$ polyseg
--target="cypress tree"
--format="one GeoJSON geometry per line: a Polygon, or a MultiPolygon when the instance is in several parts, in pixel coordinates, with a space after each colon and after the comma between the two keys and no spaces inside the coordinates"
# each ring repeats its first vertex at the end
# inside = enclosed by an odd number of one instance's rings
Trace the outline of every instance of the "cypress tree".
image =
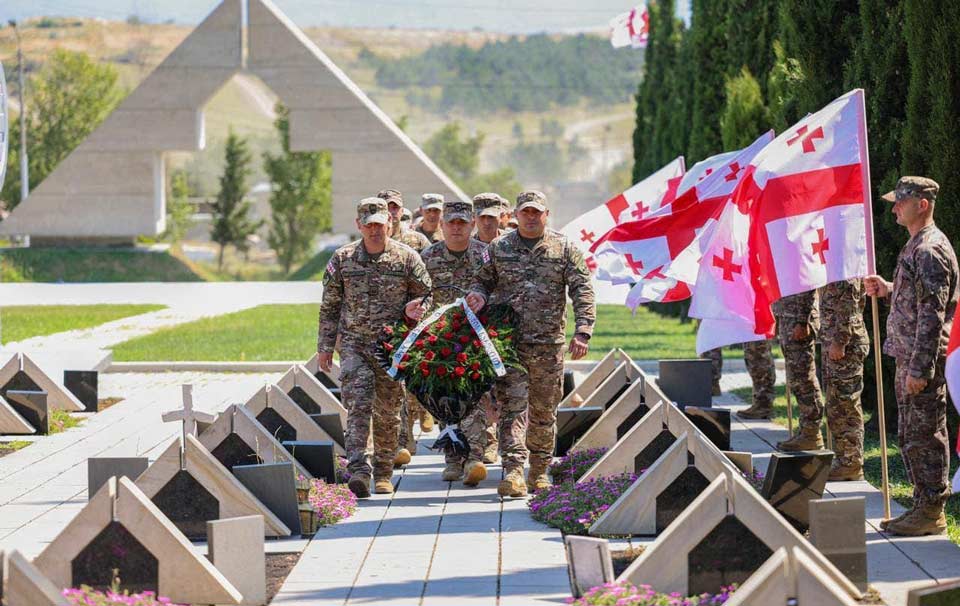
{"type": "Polygon", "coordinates": [[[774,64],[773,42],[778,30],[778,0],[766,0],[762,2],[756,2],[752,0],[728,0],[725,29],[727,33],[727,74],[731,77],[737,77],[745,66],[756,77],[762,93],[766,94],[767,75],[774,64]]]}
{"type": "Polygon", "coordinates": [[[726,101],[723,114],[720,119],[723,149],[730,150],[742,148],[750,144],[761,133],[768,129],[769,120],[759,84],[748,68],[744,67],[738,76],[729,80],[726,85],[726,101]]]}
{"type": "Polygon", "coordinates": [[[726,38],[724,29],[727,10],[727,0],[693,0],[692,26],[690,30],[691,42],[691,66],[693,70],[693,105],[690,140],[687,149],[687,159],[688,165],[721,151],[719,120],[725,101],[724,88],[727,69],[726,38]]]}
{"type": "Polygon", "coordinates": [[[647,47],[644,52],[644,76],[639,86],[636,98],[637,106],[637,117],[633,140],[635,162],[633,172],[633,183],[637,182],[655,170],[657,166],[657,156],[654,139],[659,104],[663,102],[661,84],[664,80],[666,66],[662,58],[665,39],[669,37],[669,31],[664,31],[661,15],[664,10],[672,10],[672,0],[662,0],[665,4],[662,8],[660,2],[652,2],[648,5],[650,25],[647,47]]]}
{"type": "Polygon", "coordinates": [[[249,216],[253,203],[245,199],[247,191],[247,177],[251,174],[250,166],[252,159],[246,141],[230,130],[226,143],[224,172],[220,179],[221,188],[216,200],[212,205],[213,217],[211,228],[211,240],[219,244],[218,270],[222,270],[225,249],[227,245],[232,245],[239,250],[247,250],[247,236],[252,235],[262,225],[262,221],[254,221],[249,216]]]}
{"type": "Polygon", "coordinates": [[[675,4],[673,0],[662,0],[658,15],[657,26],[659,30],[658,39],[659,46],[658,61],[662,67],[662,76],[656,91],[657,98],[656,111],[652,124],[653,128],[652,136],[653,142],[652,166],[648,172],[653,172],[683,152],[683,146],[676,141],[672,131],[674,114],[678,109],[677,104],[670,94],[678,77],[678,56],[681,28],[679,20],[675,16],[675,4]]]}

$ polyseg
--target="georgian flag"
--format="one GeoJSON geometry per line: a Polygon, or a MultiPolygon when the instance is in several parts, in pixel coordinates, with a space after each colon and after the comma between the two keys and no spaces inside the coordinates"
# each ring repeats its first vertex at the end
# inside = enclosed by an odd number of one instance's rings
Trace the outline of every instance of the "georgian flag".
{"type": "Polygon", "coordinates": [[[649,14],[647,4],[641,4],[628,12],[617,15],[610,21],[611,35],[611,43],[614,48],[620,48],[628,46],[635,48],[646,48],[649,32],[649,14]]]}
{"type": "Polygon", "coordinates": [[[610,231],[592,249],[600,266],[608,268],[609,279],[619,283],[635,284],[626,299],[627,306],[633,308],[642,303],[654,301],[665,302],[684,300],[690,296],[690,286],[695,282],[702,252],[699,243],[707,237],[720,214],[722,205],[733,191],[742,173],[742,168],[774,137],[771,130],[744,149],[711,157],[695,166],[692,171],[698,176],[688,180],[689,173],[685,174],[677,192],[684,188],[683,181],[689,181],[686,190],[679,194],[672,204],[662,207],[658,213],[645,220],[626,223],[610,231]],[[615,274],[609,270],[615,264],[607,259],[621,263],[620,274],[615,274]],[[678,263],[685,264],[685,269],[676,268],[678,263]]]}
{"type": "Polygon", "coordinates": [[[732,197],[741,210],[750,214],[752,222],[750,235],[751,267],[757,298],[757,333],[768,333],[774,322],[769,305],[781,297],[815,289],[828,283],[868,275],[873,269],[873,237],[866,124],[863,89],[856,89],[842,96],[785,131],[757,155],[747,168],[745,176],[732,197]]]}
{"type": "Polygon", "coordinates": [[[645,179],[605,203],[578,217],[559,230],[559,231],[583,251],[590,272],[596,274],[599,268],[596,259],[590,253],[591,246],[598,241],[609,231],[621,223],[638,219],[658,209],[665,203],[669,204],[673,199],[676,189],[684,172],[684,161],[682,155],[645,179]]]}
{"type": "MultiPolygon", "coordinates": [[[[947,350],[946,373],[947,386],[954,405],[960,413],[960,350],[960,325],[959,316],[955,313],[947,350]]],[[[960,469],[953,478],[952,486],[954,494],[960,492],[960,469]]],[[[960,434],[957,435],[956,453],[960,456],[960,434]]],[[[958,312],[960,312],[960,304],[958,304],[958,312]]]]}

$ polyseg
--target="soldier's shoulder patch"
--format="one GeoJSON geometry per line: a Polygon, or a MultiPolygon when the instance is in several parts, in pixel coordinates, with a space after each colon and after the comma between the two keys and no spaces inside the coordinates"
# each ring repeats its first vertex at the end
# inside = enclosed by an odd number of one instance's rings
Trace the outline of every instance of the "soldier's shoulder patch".
{"type": "Polygon", "coordinates": [[[484,263],[488,263],[491,262],[491,256],[490,252],[489,247],[485,247],[481,253],[481,257],[484,263]]]}
{"type": "Polygon", "coordinates": [[[324,271],[328,274],[334,274],[336,271],[336,267],[332,258],[328,261],[328,262],[324,271]]]}

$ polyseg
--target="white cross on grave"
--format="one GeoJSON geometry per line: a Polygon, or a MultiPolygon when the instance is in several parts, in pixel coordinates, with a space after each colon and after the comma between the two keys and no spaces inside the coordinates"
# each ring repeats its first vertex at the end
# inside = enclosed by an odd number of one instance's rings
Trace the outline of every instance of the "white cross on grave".
{"type": "Polygon", "coordinates": [[[185,442],[187,434],[196,436],[198,432],[198,422],[211,423],[216,419],[216,415],[210,413],[194,410],[193,405],[193,385],[185,383],[182,387],[183,409],[162,413],[162,420],[165,422],[182,421],[182,443],[185,442]]]}

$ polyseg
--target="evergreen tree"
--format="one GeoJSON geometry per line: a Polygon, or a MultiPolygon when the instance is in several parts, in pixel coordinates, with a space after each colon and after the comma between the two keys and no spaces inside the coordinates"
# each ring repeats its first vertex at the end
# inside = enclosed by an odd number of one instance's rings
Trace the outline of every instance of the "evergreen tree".
{"type": "Polygon", "coordinates": [[[251,154],[248,149],[246,140],[237,136],[231,129],[226,142],[224,171],[220,179],[220,190],[213,206],[213,220],[211,228],[211,240],[219,244],[218,270],[222,270],[225,249],[227,245],[232,245],[239,250],[247,250],[247,236],[254,234],[263,221],[254,221],[248,216],[253,203],[244,199],[248,189],[246,181],[250,173],[251,154]]]}
{"type": "Polygon", "coordinates": [[[728,0],[725,28],[727,33],[727,74],[731,77],[737,77],[745,67],[756,76],[762,93],[766,93],[766,76],[770,71],[774,62],[773,43],[778,30],[778,0],[766,0],[762,2],[756,2],[752,0],[728,0]]]}
{"type": "Polygon", "coordinates": [[[290,148],[289,109],[278,103],[276,110],[277,117],[275,126],[280,136],[282,153],[275,155],[268,152],[264,154],[264,168],[272,183],[270,200],[271,212],[271,224],[268,236],[268,243],[276,252],[285,274],[289,274],[293,265],[305,259],[312,250],[314,241],[318,233],[330,230],[332,226],[331,207],[331,161],[329,152],[292,152],[290,148]]]}
{"type": "Polygon", "coordinates": [[[725,102],[724,88],[727,69],[725,18],[727,14],[727,0],[693,0],[692,24],[689,34],[691,38],[691,57],[693,73],[693,108],[691,120],[691,134],[687,152],[688,165],[720,152],[722,147],[720,134],[719,121],[725,102]]]}
{"type": "Polygon", "coordinates": [[[800,104],[798,97],[798,93],[805,76],[797,60],[787,57],[781,42],[777,39],[773,45],[775,59],[773,67],[768,77],[767,94],[768,100],[767,104],[771,124],[778,134],[791,125],[797,122],[802,115],[799,108],[800,104]]]}
{"type": "Polygon", "coordinates": [[[644,61],[643,74],[636,97],[636,122],[633,136],[634,154],[633,182],[637,183],[656,169],[658,160],[653,139],[658,102],[662,101],[658,96],[660,83],[664,77],[665,64],[660,60],[664,34],[664,24],[661,15],[672,7],[672,0],[662,0],[658,2],[650,2],[648,6],[650,26],[647,45],[644,51],[644,61]],[[662,8],[661,2],[667,2],[662,8]]]}
{"type": "Polygon", "coordinates": [[[658,15],[658,25],[661,30],[659,38],[660,50],[657,60],[662,66],[662,74],[656,92],[656,113],[654,114],[652,139],[653,145],[653,172],[683,153],[685,148],[672,131],[675,125],[674,114],[682,109],[668,93],[676,86],[676,79],[683,76],[678,69],[678,65],[682,31],[682,24],[675,16],[674,0],[665,0],[658,15]]]}
{"type": "MultiPolygon", "coordinates": [[[[109,115],[126,94],[118,83],[118,71],[113,65],[97,63],[84,53],[59,49],[54,51],[40,72],[27,83],[28,94],[25,102],[28,111],[26,117],[29,172],[29,183],[31,191],[109,115]]],[[[10,209],[20,203],[20,118],[12,116],[10,120],[8,168],[0,197],[10,209]]]]}
{"type": "Polygon", "coordinates": [[[166,228],[161,238],[173,243],[180,242],[192,225],[194,210],[193,206],[189,201],[190,189],[186,172],[182,170],[178,170],[172,173],[170,184],[170,193],[167,200],[167,211],[166,228]]]}
{"type": "Polygon", "coordinates": [[[726,100],[723,114],[720,119],[723,150],[732,150],[745,147],[768,129],[769,120],[759,84],[747,67],[744,67],[738,76],[729,80],[726,85],[726,100]]]}

